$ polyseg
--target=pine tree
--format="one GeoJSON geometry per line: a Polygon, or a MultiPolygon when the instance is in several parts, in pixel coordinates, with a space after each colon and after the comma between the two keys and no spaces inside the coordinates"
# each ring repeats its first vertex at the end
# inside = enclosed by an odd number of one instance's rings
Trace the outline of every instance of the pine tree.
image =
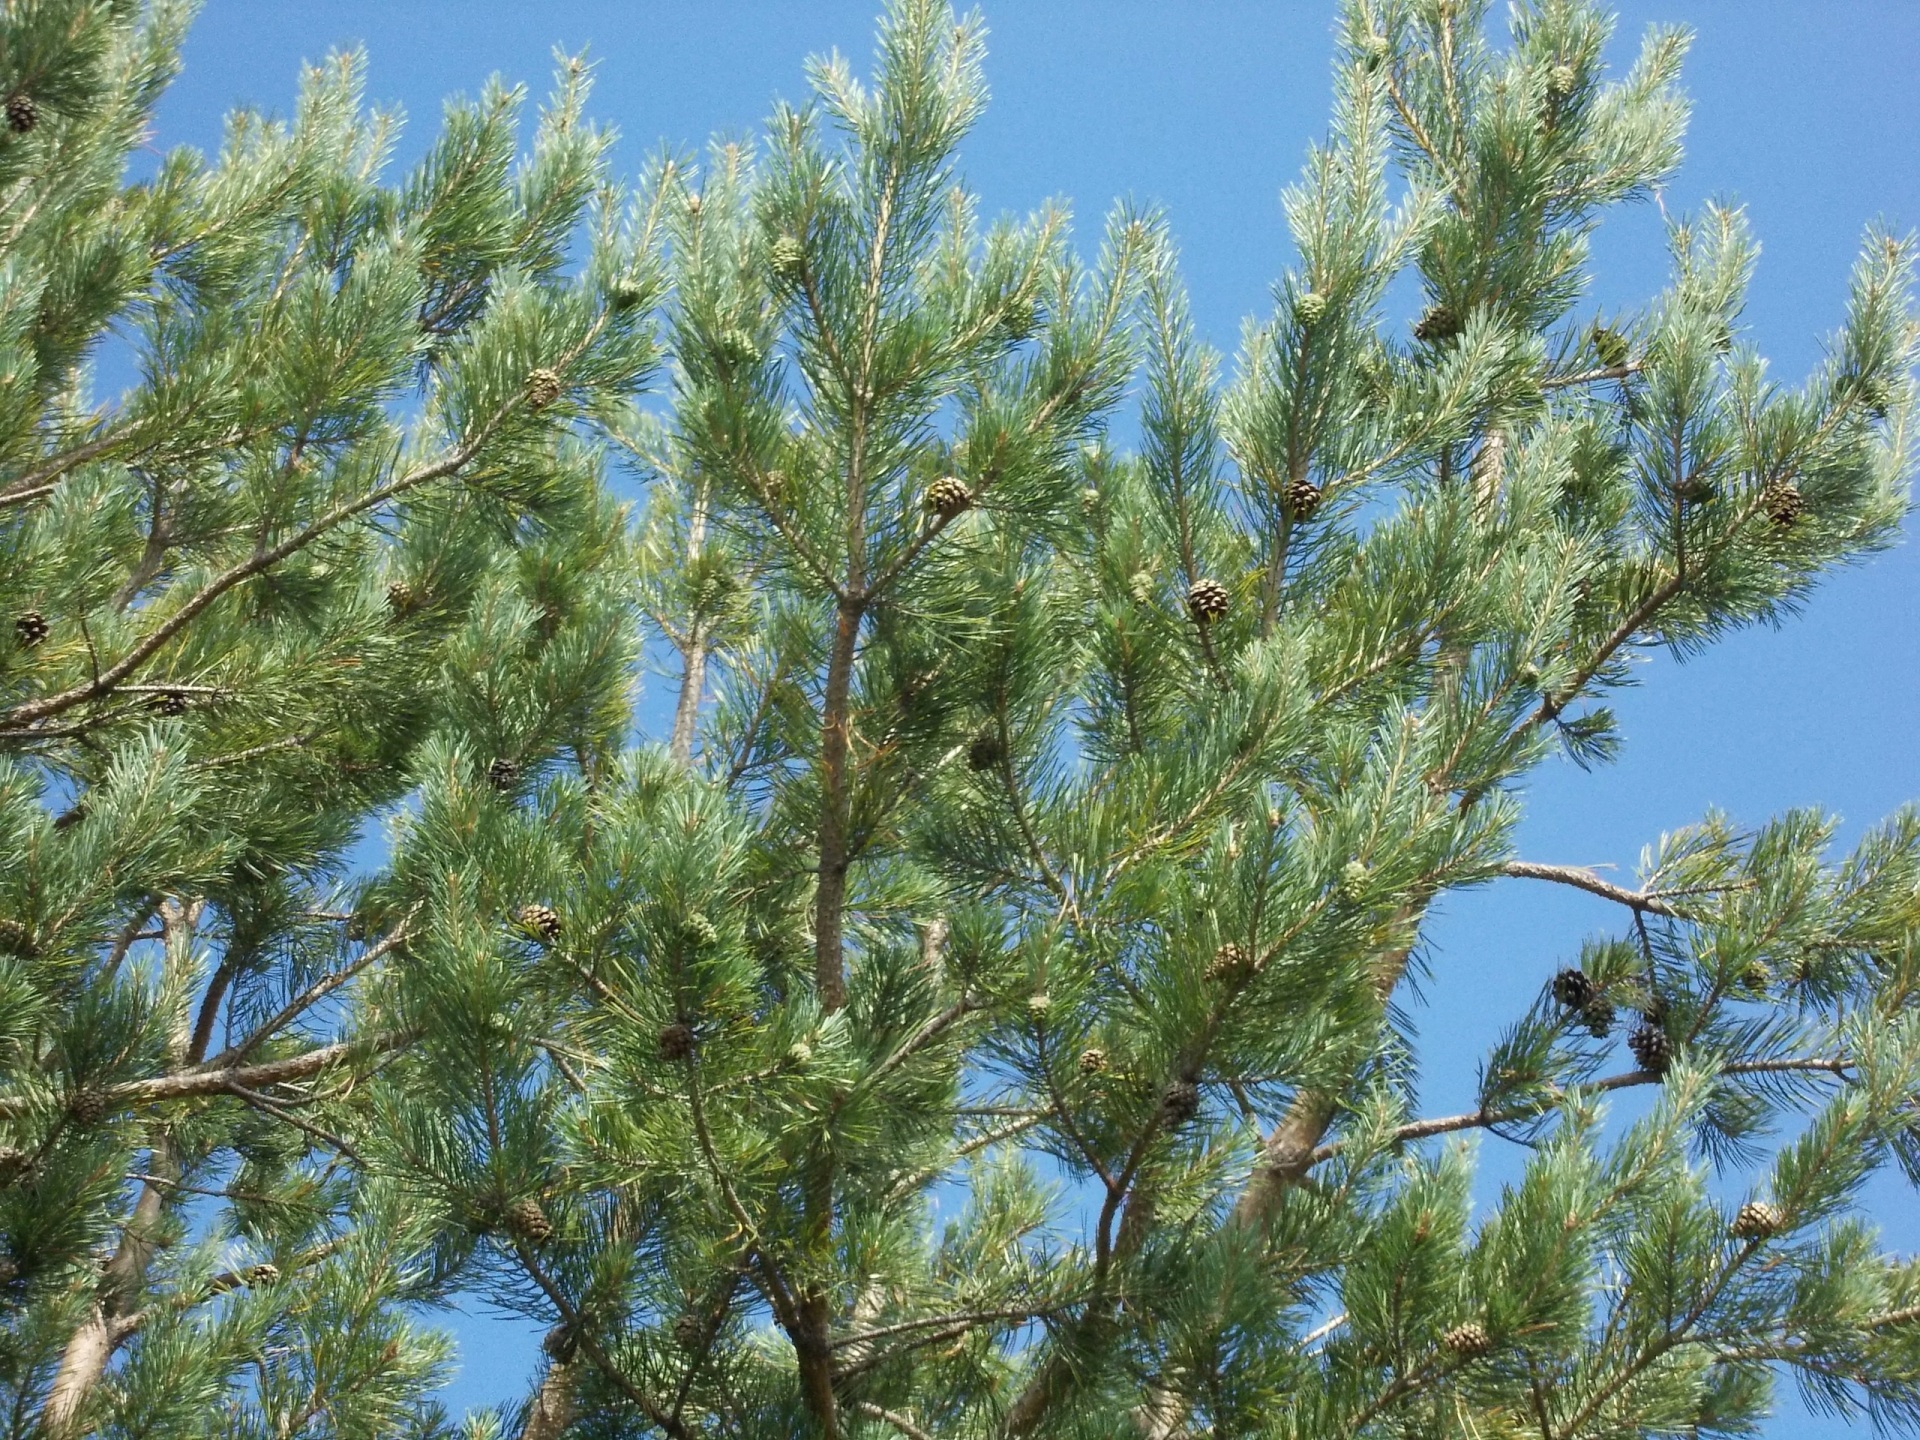
{"type": "Polygon", "coordinates": [[[1487,0],[1345,0],[1332,131],[1286,199],[1299,260],[1228,373],[1194,334],[1166,224],[1123,206],[1085,264],[1059,210],[983,227],[955,166],[984,98],[981,27],[932,0],[896,0],[868,84],[837,59],[812,66],[813,104],[775,110],[762,141],[658,167],[630,205],[611,190],[573,66],[516,172],[512,91],[451,107],[432,157],[400,187],[378,180],[393,121],[361,114],[353,61],[313,73],[291,126],[240,118],[217,162],[182,154],[129,188],[124,160],[178,46],[178,13],[71,4],[8,11],[5,83],[37,116],[0,139],[10,212],[4,581],[0,922],[0,1221],[6,1237],[0,1395],[19,1433],[436,1434],[446,1346],[422,1308],[475,1293],[550,1328],[520,1413],[469,1417],[470,1434],[1583,1436],[1751,1431],[1783,1376],[1892,1426],[1920,1422],[1920,1269],[1881,1248],[1856,1196],[1888,1164],[1920,1182],[1920,813],[1903,812],[1837,857],[1831,816],[1798,811],[1744,830],[1717,814],[1650,847],[1632,887],[1513,854],[1529,772],[1557,750],[1602,765],[1620,744],[1605,698],[1652,649],[1695,650],[1800,603],[1823,574],[1892,541],[1906,509],[1916,340],[1909,243],[1870,231],[1826,362],[1796,391],[1774,385],[1737,329],[1754,246],[1735,209],[1674,222],[1669,289],[1597,321],[1585,245],[1606,209],[1646,196],[1680,159],[1682,35],[1656,30],[1625,77],[1605,76],[1606,16],[1585,0],[1519,3],[1504,48],[1487,35],[1487,0]],[[1621,923],[1554,970],[1485,1063],[1472,1112],[1420,1118],[1398,1005],[1432,907],[1452,890],[1505,882],[1570,884],[1616,903],[1621,923]],[[133,333],[144,379],[118,406],[86,400],[84,363],[111,321],[133,333]],[[1470,1134],[1529,1141],[1523,1177],[1474,1218],[1470,1134]],[[628,677],[648,657],[679,687],[670,732],[634,739],[628,677]],[[647,485],[631,532],[601,480],[617,457],[647,485]],[[640,399],[658,323],[674,360],[657,401],[640,399]],[[389,836],[375,873],[355,878],[352,845],[373,824],[389,836]],[[1387,321],[1390,284],[1422,287],[1412,326],[1387,321]],[[1606,1125],[1613,1092],[1650,1097],[1631,1126],[1606,1125]],[[1114,440],[1138,383],[1138,449],[1114,440]]]}
{"type": "Polygon", "coordinates": [[[595,773],[617,766],[635,643],[629,546],[588,433],[595,410],[620,404],[655,364],[653,200],[623,200],[605,176],[606,133],[585,122],[586,71],[568,66],[523,163],[514,165],[519,93],[500,87],[451,108],[428,158],[402,183],[381,178],[399,119],[361,109],[359,59],[341,56],[307,74],[291,121],[236,114],[217,159],[177,150],[129,184],[128,162],[177,58],[185,8],[61,1],[9,7],[0,23],[5,88],[37,117],[0,137],[1,308],[0,613],[0,1073],[0,1378],[13,1434],[425,1432],[441,1425],[431,1394],[450,1352],[417,1311],[458,1279],[426,1258],[446,1238],[356,1141],[381,1104],[366,1082],[419,1034],[423,991],[397,975],[432,963],[437,912],[348,883],[354,846],[397,814],[430,771],[496,811],[539,794],[558,765],[595,773]],[[139,383],[104,404],[89,394],[94,361],[139,383]],[[510,757],[521,780],[504,800],[482,778],[493,757],[510,757]]]}

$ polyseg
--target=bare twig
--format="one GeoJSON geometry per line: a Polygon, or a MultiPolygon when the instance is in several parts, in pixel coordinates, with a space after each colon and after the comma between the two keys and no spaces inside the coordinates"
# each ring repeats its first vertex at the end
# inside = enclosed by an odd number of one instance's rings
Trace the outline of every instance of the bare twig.
{"type": "Polygon", "coordinates": [[[1580,867],[1542,864],[1510,860],[1502,868],[1503,873],[1511,877],[1537,879],[1573,887],[1629,907],[1640,912],[1647,912],[1667,917],[1677,917],[1678,913],[1658,895],[1645,891],[1629,890],[1606,880],[1591,870],[1580,867]]]}
{"type": "Polygon", "coordinates": [[[920,1427],[907,1417],[871,1402],[862,1400],[854,1402],[851,1407],[858,1412],[887,1423],[911,1440],[935,1440],[931,1433],[920,1427]]]}

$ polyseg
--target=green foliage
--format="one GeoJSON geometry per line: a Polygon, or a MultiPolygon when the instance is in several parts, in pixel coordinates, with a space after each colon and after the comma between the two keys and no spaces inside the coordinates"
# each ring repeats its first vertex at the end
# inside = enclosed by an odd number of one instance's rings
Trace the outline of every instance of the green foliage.
{"type": "Polygon", "coordinates": [[[0,135],[0,545],[0,1398],[16,1435],[585,1434],[1521,1436],[1750,1433],[1789,1374],[1817,1400],[1895,1428],[1920,1420],[1920,1273],[1881,1250],[1857,1197],[1888,1166],[1920,1183],[1920,815],[1904,812],[1836,858],[1832,818],[1798,811],[1748,831],[1715,814],[1647,851],[1634,889],[1512,855],[1530,770],[1557,749],[1598,765],[1621,743],[1605,700],[1650,649],[1694,650],[1800,605],[1822,575],[1891,541],[1907,506],[1915,331],[1909,243],[1872,231],[1826,363],[1798,390],[1775,385],[1737,331],[1755,245],[1729,207],[1672,224],[1672,285],[1638,309],[1593,313],[1586,241],[1608,208],[1646,196],[1680,160],[1682,35],[1655,31],[1626,77],[1603,73],[1609,20],[1586,0],[1518,4],[1502,49],[1479,2],[1347,0],[1331,131],[1285,199],[1299,260],[1229,368],[1196,337],[1165,221],[1122,206],[1085,262],[1060,209],[983,226],[956,163],[984,103],[981,25],[929,0],[889,8],[870,82],[837,59],[812,65],[813,103],[619,192],[571,62],[522,155],[517,90],[457,103],[411,176],[384,178],[396,120],[364,112],[351,56],[308,73],[292,122],[237,115],[217,159],[178,152],[131,185],[124,166],[180,40],[173,7],[48,1],[0,19],[5,85],[41,103],[35,127],[0,135]],[[1417,1050],[1398,1017],[1430,911],[1448,892],[1512,879],[1577,885],[1620,909],[1486,1056],[1474,1111],[1416,1117],[1417,1050]],[[452,1420],[432,1398],[452,1355],[431,1314],[464,1297],[549,1327],[526,1406],[452,1420]],[[1519,1178],[1476,1214],[1471,1132],[1532,1145],[1519,1178]],[[631,688],[644,660],[678,690],[670,732],[636,739],[631,688]],[[89,399],[86,361],[113,329],[141,378],[118,402],[89,399]],[[1412,334],[1388,324],[1387,295],[1410,274],[1423,292],[1412,334]],[[646,484],[637,516],[608,494],[616,461],[646,484]],[[1613,1092],[1647,1095],[1634,1124],[1609,1128],[1613,1092]],[[1137,385],[1138,451],[1109,434],[1137,385]]]}

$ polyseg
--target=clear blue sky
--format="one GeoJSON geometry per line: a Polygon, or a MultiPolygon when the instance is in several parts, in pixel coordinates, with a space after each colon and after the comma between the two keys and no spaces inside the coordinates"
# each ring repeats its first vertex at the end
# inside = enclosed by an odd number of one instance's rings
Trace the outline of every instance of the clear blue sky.
{"type": "MultiPolygon", "coordinates": [[[[1230,351],[1244,315],[1268,310],[1268,288],[1291,259],[1276,198],[1325,124],[1333,0],[992,0],[986,6],[993,105],[965,149],[965,170],[990,215],[1061,195],[1076,204],[1086,236],[1114,196],[1162,203],[1181,241],[1200,328],[1230,351]]],[[[186,48],[186,71],[160,107],[157,143],[217,146],[220,114],[238,102],[285,113],[300,62],[348,45],[367,48],[373,99],[400,103],[413,119],[403,161],[420,153],[448,94],[473,91],[494,71],[545,93],[552,46],[588,47],[601,64],[593,111],[623,134],[617,162],[629,172],[661,142],[694,147],[715,131],[751,131],[776,95],[801,98],[803,56],[836,47],[864,63],[878,0],[558,0],[511,4],[495,0],[209,0],[186,48]]],[[[1619,705],[1629,746],[1621,763],[1595,775],[1551,764],[1533,789],[1521,847],[1526,858],[1632,867],[1642,846],[1716,805],[1749,822],[1795,805],[1821,804],[1845,816],[1844,838],[1920,794],[1912,725],[1920,686],[1920,550],[1910,544],[1832,582],[1780,630],[1746,634],[1683,666],[1660,658],[1619,705]]],[[[1698,34],[1687,83],[1696,103],[1687,162],[1664,197],[1671,212],[1717,197],[1743,201],[1765,248],[1747,321],[1781,381],[1803,377],[1840,313],[1846,274],[1864,223],[1878,216],[1902,231],[1920,226],[1920,2],[1899,0],[1625,0],[1614,57],[1624,63],[1649,22],[1683,21],[1698,34]]],[[[1616,923],[1602,901],[1514,881],[1453,904],[1436,928],[1421,1026],[1424,1100],[1435,1113],[1469,1106],[1478,1056],[1588,931],[1616,923]]],[[[465,1355],[449,1403],[484,1403],[520,1394],[538,1332],[477,1316],[459,1324],[465,1355]]],[[[1645,208],[1618,218],[1598,237],[1596,309],[1628,308],[1656,292],[1664,277],[1657,216],[1645,208]]],[[[1920,1249],[1920,1211],[1911,1192],[1889,1180],[1870,1199],[1893,1244],[1920,1249]]],[[[1790,1393],[1770,1436],[1827,1437],[1849,1432],[1834,1419],[1804,1417],[1790,1393]]],[[[1514,1160],[1491,1140],[1483,1152],[1491,1187],[1514,1160]]]]}

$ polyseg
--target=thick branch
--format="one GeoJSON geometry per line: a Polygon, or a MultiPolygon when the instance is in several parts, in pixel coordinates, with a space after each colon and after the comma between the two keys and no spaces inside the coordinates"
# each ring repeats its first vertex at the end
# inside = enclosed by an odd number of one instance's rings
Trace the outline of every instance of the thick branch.
{"type": "MultiPolygon", "coordinates": [[[[101,1095],[111,1110],[178,1099],[232,1092],[234,1086],[254,1090],[312,1076],[358,1053],[379,1054],[399,1049],[416,1039],[415,1032],[393,1032],[362,1042],[339,1042],[292,1057],[253,1065],[195,1069],[170,1075],[105,1087],[101,1095]]],[[[0,1116],[11,1117],[24,1113],[31,1102],[24,1096],[0,1096],[0,1116]]]]}

